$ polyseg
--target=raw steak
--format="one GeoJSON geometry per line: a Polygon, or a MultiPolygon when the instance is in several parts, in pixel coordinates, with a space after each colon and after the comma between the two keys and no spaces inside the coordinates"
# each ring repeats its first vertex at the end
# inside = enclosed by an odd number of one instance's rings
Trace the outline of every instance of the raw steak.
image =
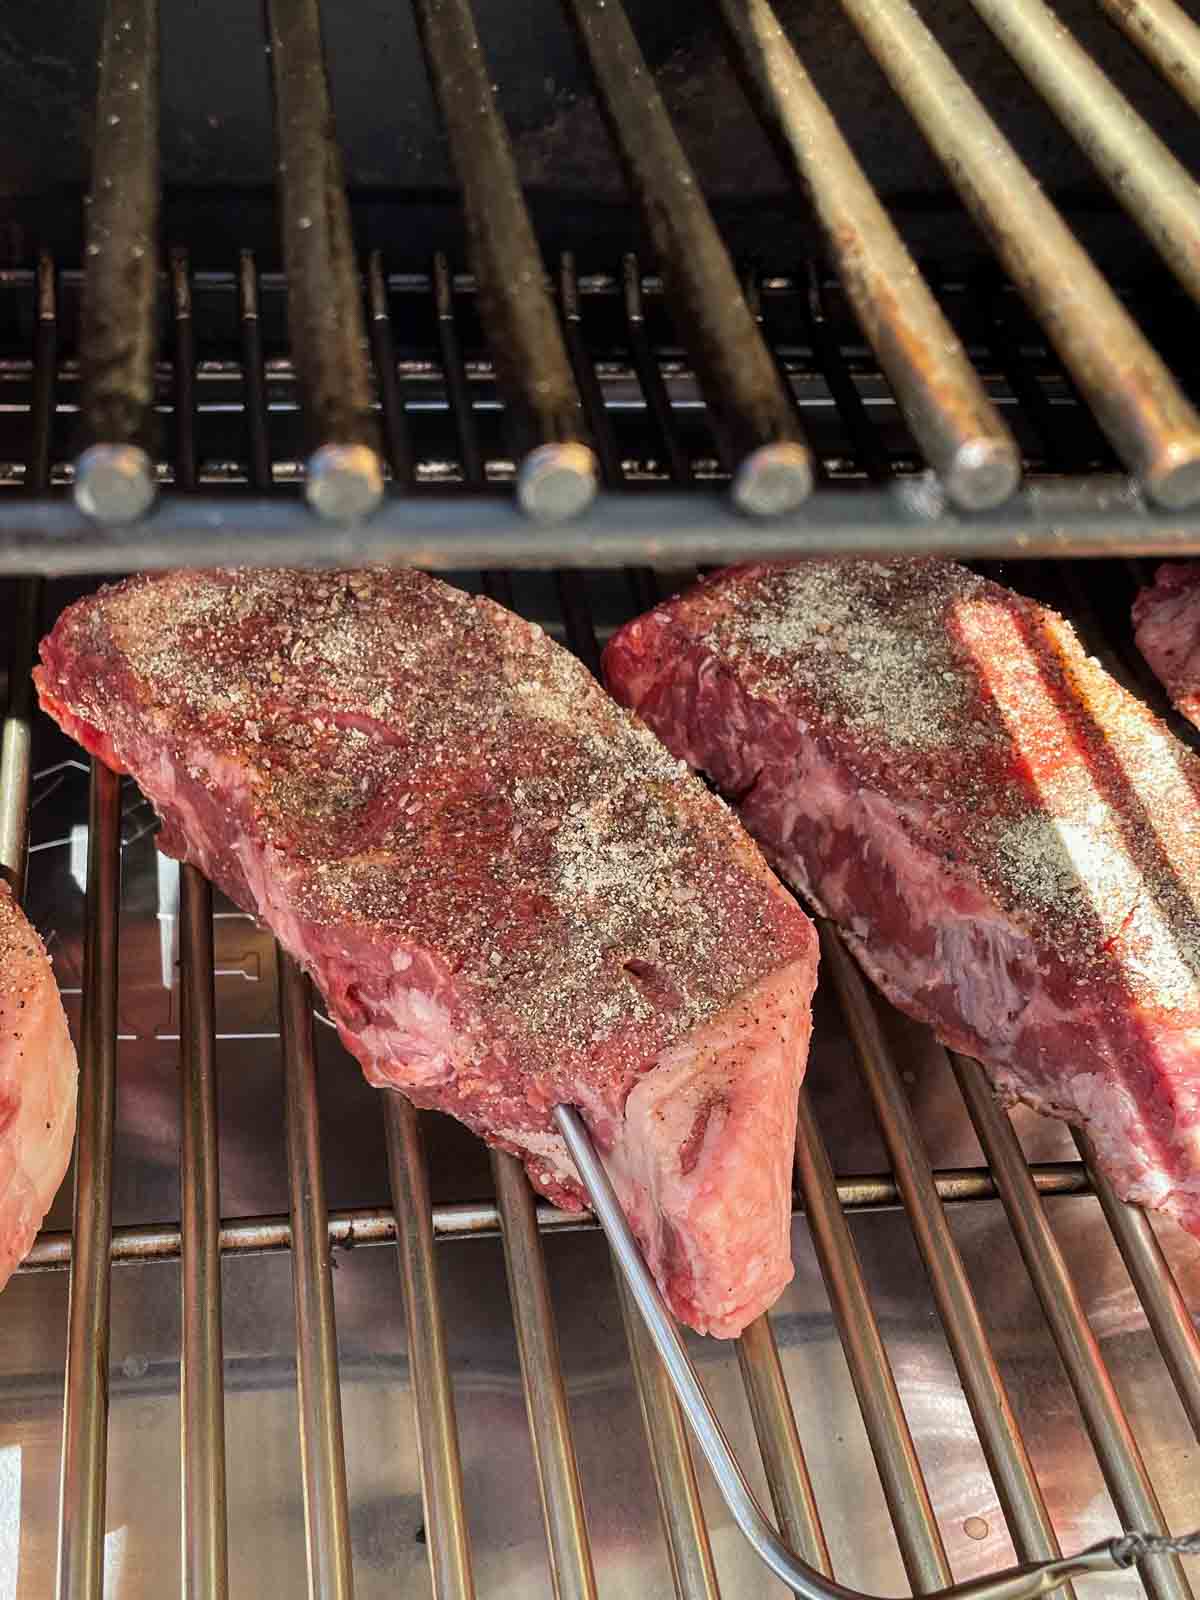
{"type": "Polygon", "coordinates": [[[126,582],[71,607],[44,643],[37,682],[44,707],[92,752],[135,777],[162,817],[161,849],[195,863],[236,902],[259,916],[315,977],[344,1040],[374,1084],[402,1089],[416,1104],[451,1112],[492,1143],[520,1155],[536,1187],[562,1206],[579,1207],[584,1197],[551,1115],[558,1102],[578,1104],[608,1160],[623,1203],[676,1312],[698,1329],[731,1336],[772,1301],[790,1277],[789,1219],[796,1096],[806,1057],[816,960],[815,932],[729,812],[536,626],[418,573],[367,571],[327,575],[280,571],[183,573],[126,582]]]}
{"type": "Polygon", "coordinates": [[[999,1092],[1084,1126],[1122,1196],[1163,1209],[1200,1234],[1200,762],[1084,652],[1063,618],[954,564],[929,560],[744,567],[725,572],[623,628],[607,646],[604,671],[615,695],[638,711],[674,752],[713,777],[786,878],[839,926],[867,971],[898,1006],[932,1027],[948,1045],[983,1059],[999,1092]]]}
{"type": "Polygon", "coordinates": [[[77,1073],[76,1058],[55,980],[43,944],[13,899],[7,885],[0,881],[0,1289],[28,1252],[63,1179],[70,1160],[75,1124],[77,1073]]]}
{"type": "Polygon", "coordinates": [[[1200,563],[1164,563],[1158,568],[1153,585],[1142,590],[1135,600],[1133,611],[1136,641],[1143,656],[1163,684],[1176,708],[1193,723],[1200,727],[1200,563]]]}

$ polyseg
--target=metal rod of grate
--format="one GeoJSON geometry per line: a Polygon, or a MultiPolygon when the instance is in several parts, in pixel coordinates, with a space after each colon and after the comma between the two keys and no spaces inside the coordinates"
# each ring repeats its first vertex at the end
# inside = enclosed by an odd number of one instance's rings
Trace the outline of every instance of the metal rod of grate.
{"type": "Polygon", "coordinates": [[[158,0],[107,0],[102,33],[91,192],[87,216],[86,270],[81,314],[82,450],[75,463],[75,497],[81,511],[106,523],[127,523],[145,513],[155,496],[154,370],[158,328],[158,0]]]}
{"type": "Polygon", "coordinates": [[[519,504],[540,521],[558,521],[576,514],[591,502],[596,490],[596,461],[586,441],[582,410],[554,308],[546,287],[546,274],[520,186],[511,145],[494,97],[488,68],[468,0],[416,0],[415,10],[426,59],[460,181],[467,234],[483,314],[490,331],[497,372],[506,396],[506,415],[517,461],[516,490],[519,504]]]}
{"type": "MultiPolygon", "coordinates": [[[[224,1600],[228,1587],[218,1135],[212,889],[195,867],[185,864],[180,871],[180,1051],[181,1061],[180,1242],[182,1266],[180,1453],[182,1481],[182,1592],[186,1600],[224,1600]]],[[[175,342],[176,480],[185,488],[195,486],[195,364],[190,273],[185,253],[175,252],[171,263],[175,342]]]]}
{"type": "MultiPolygon", "coordinates": [[[[290,1250],[292,1226],[286,1214],[225,1219],[218,1235],[221,1254],[234,1256],[290,1250]]],[[[395,1244],[396,1222],[390,1206],[337,1209],[329,1212],[329,1238],[332,1248],[395,1244]]],[[[431,1223],[435,1239],[460,1240],[500,1237],[502,1216],[496,1203],[482,1201],[432,1206],[431,1223]]],[[[180,1258],[181,1230],[172,1224],[118,1226],[113,1230],[111,1254],[115,1264],[180,1258]]],[[[835,1185],[838,1203],[847,1212],[902,1209],[900,1192],[893,1175],[878,1174],[837,1178],[835,1185]]],[[[943,1204],[956,1205],[996,1199],[998,1190],[987,1169],[943,1169],[935,1174],[935,1188],[943,1204]]],[[[1092,1184],[1082,1162],[1041,1163],[1029,1168],[1038,1194],[1046,1197],[1063,1197],[1092,1193],[1092,1184]]],[[[62,1271],[70,1266],[72,1247],[69,1231],[43,1230],[18,1272],[62,1271]]],[[[589,1214],[561,1211],[542,1201],[534,1209],[539,1232],[566,1233],[594,1231],[598,1225],[589,1214]]]]}
{"type": "Polygon", "coordinates": [[[108,1374],[113,1137],[116,1102],[116,1057],[120,859],[119,816],[120,778],[97,761],[91,771],[82,1017],[79,1044],[79,1081],[74,1210],[61,1471],[57,1587],[60,1600],[97,1600],[102,1595],[108,1424],[108,1374]]]}
{"type": "Polygon", "coordinates": [[[280,186],[284,257],[289,277],[289,331],[301,385],[309,440],[305,485],[307,501],[321,516],[341,523],[367,514],[378,502],[384,487],[373,408],[362,302],[324,59],[318,0],[267,0],[280,186]]]}
{"type": "MultiPolygon", "coordinates": [[[[221,1254],[234,1256],[290,1250],[291,1224],[287,1215],[264,1215],[223,1221],[219,1237],[221,1254]]],[[[329,1239],[332,1248],[395,1244],[396,1222],[391,1206],[337,1209],[329,1213],[329,1239]]],[[[461,1240],[500,1237],[502,1216],[496,1203],[482,1201],[432,1206],[431,1221],[434,1239],[461,1240]]],[[[119,1226],[113,1230],[111,1252],[115,1264],[180,1258],[181,1230],[172,1224],[119,1226]]],[[[835,1187],[839,1207],[847,1212],[903,1209],[899,1189],[893,1175],[878,1174],[836,1178],[835,1187]]],[[[943,1204],[954,1205],[994,1200],[999,1192],[987,1169],[944,1169],[935,1174],[935,1188],[943,1204]]],[[[1036,1190],[1043,1197],[1063,1197],[1092,1193],[1092,1185],[1083,1163],[1042,1163],[1029,1168],[1036,1190]]],[[[63,1271],[71,1265],[72,1245],[69,1231],[44,1230],[18,1272],[63,1271]]],[[[593,1232],[598,1225],[589,1214],[561,1211],[542,1201],[534,1209],[539,1231],[551,1233],[593,1232]]],[[[802,1204],[794,1214],[803,1215],[802,1204]]]]}

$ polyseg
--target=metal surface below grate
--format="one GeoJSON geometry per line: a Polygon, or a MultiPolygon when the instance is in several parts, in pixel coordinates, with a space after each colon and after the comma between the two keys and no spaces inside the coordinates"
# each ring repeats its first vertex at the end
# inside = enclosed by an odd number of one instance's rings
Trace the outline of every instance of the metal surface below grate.
{"type": "MultiPolygon", "coordinates": [[[[216,559],[398,559],[430,566],[592,566],[797,551],[937,548],[978,555],[1189,550],[1199,546],[1200,427],[1193,360],[1200,281],[1200,185],[1042,0],[971,0],[974,12],[1087,159],[1150,263],[1143,296],[1132,304],[1108,282],[910,0],[840,0],[848,23],[931,148],[1012,289],[962,293],[921,273],[767,0],[716,0],[730,75],[791,176],[829,265],[806,264],[791,284],[740,278],[619,0],[562,0],[665,293],[653,305],[637,262],[609,261],[606,276],[583,282],[566,256],[547,274],[469,0],[413,0],[419,43],[458,181],[475,293],[467,320],[478,361],[462,355],[454,281],[443,261],[419,287],[373,253],[359,273],[316,0],[271,0],[266,9],[287,318],[296,370],[255,373],[236,355],[193,373],[198,387],[252,412],[258,383],[284,382],[299,404],[281,474],[303,493],[266,499],[242,448],[197,460],[198,496],[181,499],[164,465],[154,363],[165,325],[177,341],[203,286],[248,320],[259,315],[252,262],[194,286],[180,257],[159,262],[159,20],[156,0],[107,0],[102,30],[78,345],[78,426],[41,489],[0,499],[0,571],[57,574],[216,559]],[[416,370],[404,371],[404,287],[432,303],[441,356],[422,397],[416,370]],[[444,403],[461,412],[461,450],[429,455],[421,449],[421,411],[441,380],[444,403]],[[1066,449],[1050,392],[1029,393],[1028,360],[1047,365],[1085,422],[1086,450],[1066,449]],[[622,446],[621,411],[640,412],[655,439],[635,453],[622,446]],[[871,426],[874,405],[890,409],[901,441],[889,446],[871,426]],[[599,369],[588,356],[597,328],[613,347],[599,369]],[[472,501],[444,492],[456,477],[487,493],[472,501]],[[843,323],[866,358],[858,371],[846,358],[843,323]],[[74,494],[51,492],[70,462],[74,494]],[[721,479],[722,492],[696,492],[704,478],[721,479]],[[1029,426],[1014,428],[1016,395],[1029,426]]],[[[1172,0],[1102,0],[1104,12],[1189,106],[1200,80],[1200,31],[1172,0]]],[[[54,286],[42,270],[35,316],[54,286]]]]}
{"type": "MultiPolygon", "coordinates": [[[[154,852],[151,813],[132,786],[80,762],[72,745],[31,712],[27,670],[36,633],[79,586],[18,584],[0,802],[0,852],[20,883],[31,859],[28,906],[50,942],[81,1046],[82,1095],[72,1224],[65,1191],[28,1263],[0,1301],[0,1481],[6,1485],[0,1563],[16,1594],[79,1596],[159,1594],[182,1549],[184,1593],[391,1593],[700,1596],[771,1590],[693,1457],[660,1366],[616,1289],[596,1230],[535,1203],[520,1170],[449,1124],[366,1088],[292,966],[248,919],[154,852]]],[[[1063,1128],[1020,1112],[1011,1124],[981,1088],[979,1075],[874,1001],[835,941],[826,936],[816,1038],[797,1142],[796,1283],[735,1347],[695,1341],[704,1376],[756,1485],[791,1541],[842,1581],[879,1592],[919,1591],[1132,1525],[1188,1527],[1200,1519],[1193,1454],[1200,1417],[1200,1352],[1187,1303],[1200,1304],[1200,1261],[1184,1236],[1114,1202],[1063,1128]]],[[[264,362],[277,284],[207,279],[188,296],[176,262],[175,365],[159,372],[160,399],[173,418],[175,481],[189,493],[205,471],[207,439],[238,437],[251,484],[287,496],[291,378],[283,357],[264,362]],[[223,304],[231,353],[217,354],[196,313],[201,291],[223,304]],[[206,408],[207,375],[237,357],[238,404],[206,408]]],[[[671,580],[648,570],[458,575],[540,621],[591,663],[607,632],[671,580]]],[[[32,362],[11,349],[0,372],[22,397],[0,424],[23,429],[21,481],[40,491],[61,459],[54,442],[73,383],[46,274],[32,362]]],[[[1069,609],[1118,670],[1137,671],[1125,628],[1133,572],[1115,564],[1016,566],[1017,583],[1069,609]]],[[[491,383],[485,367],[468,365],[458,321],[439,318],[440,360],[425,352],[426,421],[468,491],[490,459],[460,392],[491,383]]],[[[1182,1565],[1159,1559],[1141,1573],[1152,1600],[1190,1594],[1182,1565]]],[[[894,409],[864,407],[861,439],[899,456],[894,409]]],[[[1035,415],[1020,400],[1062,382],[1032,360],[1008,407],[1021,428],[1035,415]]],[[[1088,420],[1062,391],[1049,446],[1069,450],[1088,420]]],[[[617,427],[621,385],[580,339],[617,427]]],[[[391,285],[427,310],[439,273],[391,285]]],[[[781,309],[809,304],[789,279],[769,286],[781,309]]],[[[1134,1592],[1131,1575],[1092,1582],[1096,1597],[1134,1592]]],[[[635,413],[628,456],[652,419],[635,413]]],[[[451,304],[469,316],[467,284],[451,304]]]]}

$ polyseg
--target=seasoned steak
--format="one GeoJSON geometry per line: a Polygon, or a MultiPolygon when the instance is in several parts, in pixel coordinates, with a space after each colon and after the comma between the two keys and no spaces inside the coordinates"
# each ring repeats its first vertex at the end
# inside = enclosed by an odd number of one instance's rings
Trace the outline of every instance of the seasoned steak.
{"type": "Polygon", "coordinates": [[[1063,618],[950,562],[901,560],[743,567],[725,572],[625,627],[607,646],[604,671],[615,695],[641,715],[675,753],[712,776],[785,877],[840,928],[868,973],[899,1007],[929,1025],[950,1046],[982,1059],[1000,1092],[1087,1128],[1103,1166],[1124,1197],[1161,1208],[1200,1234],[1200,763],[1086,654],[1063,618]]]}
{"type": "Polygon", "coordinates": [[[551,1116],[556,1103],[577,1104],[606,1156],[626,1210],[677,1313],[698,1329],[731,1336],[768,1304],[790,1278],[789,1219],[796,1096],[806,1057],[816,960],[815,932],[731,814],[543,632],[493,604],[412,572],[195,572],[130,580],[71,607],[44,643],[37,683],[44,707],[89,750],[137,779],[163,819],[160,848],[199,867],[238,904],[259,916],[314,977],[345,1042],[373,1082],[458,1117],[490,1142],[521,1157],[535,1186],[560,1205],[579,1208],[585,1198],[551,1116]]]}
{"type": "Polygon", "coordinates": [[[1200,563],[1164,563],[1158,568],[1153,585],[1140,590],[1133,609],[1136,642],[1145,659],[1164,686],[1177,709],[1192,722],[1200,727],[1200,563]]]}
{"type": "Polygon", "coordinates": [[[0,1289],[29,1251],[66,1172],[70,1159],[75,1127],[77,1075],[76,1059],[57,986],[43,944],[13,899],[7,885],[0,881],[0,1289]]]}

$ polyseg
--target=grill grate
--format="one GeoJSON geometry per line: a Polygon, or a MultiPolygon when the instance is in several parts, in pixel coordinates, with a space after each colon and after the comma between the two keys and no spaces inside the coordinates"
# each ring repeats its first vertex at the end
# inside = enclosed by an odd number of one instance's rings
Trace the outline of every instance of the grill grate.
{"type": "MultiPolygon", "coordinates": [[[[922,133],[1025,304],[1126,481],[1085,474],[1048,500],[1026,452],[1026,488],[1014,495],[1024,449],[944,296],[920,274],[767,0],[718,0],[732,66],[816,219],[845,302],[871,351],[878,389],[902,419],[914,465],[932,469],[928,483],[894,482],[890,459],[873,444],[824,327],[824,289],[812,298],[807,356],[824,392],[806,393],[806,375],[771,359],[765,300],[741,291],[728,252],[618,0],[565,0],[666,290],[662,301],[685,354],[687,384],[704,414],[709,462],[751,524],[730,516],[723,498],[652,495],[631,506],[610,493],[632,473],[598,415],[597,374],[579,348],[581,305],[569,260],[549,286],[468,0],[418,0],[419,35],[457,173],[481,325],[501,409],[503,474],[465,446],[457,472],[478,484],[511,477],[516,490],[470,506],[455,496],[414,494],[413,410],[400,396],[383,263],[368,261],[365,316],[315,0],[275,0],[267,7],[287,300],[299,409],[292,470],[304,497],[174,498],[142,527],[164,475],[154,459],[158,177],[158,14],[155,0],[109,0],[102,35],[80,340],[81,425],[70,447],[76,505],[40,493],[36,505],[0,500],[0,571],[108,570],[217,556],[329,558],[332,540],[311,513],[338,526],[337,553],[423,560],[424,565],[600,565],[663,554],[700,562],[722,554],[839,548],[1096,553],[1196,547],[1189,509],[1200,500],[1200,425],[1182,358],[1173,373],[1156,346],[1168,330],[1173,354],[1189,342],[1159,314],[1135,315],[1099,271],[909,0],[841,0],[846,15],[922,133]],[[850,456],[877,488],[839,494],[836,456],[821,447],[814,413],[833,398],[852,443],[850,456]],[[541,524],[584,512],[600,483],[604,491],[589,516],[550,536],[541,524]],[[366,525],[347,527],[379,504],[387,460],[396,490],[366,525]]],[[[1181,315],[1193,322],[1200,187],[1044,4],[972,3],[1179,281],[1181,315]]],[[[696,472],[676,437],[658,353],[646,340],[636,266],[603,284],[626,313],[624,383],[663,431],[654,454],[677,484],[696,472]]],[[[1104,7],[1186,100],[1200,72],[1196,27],[1170,0],[1127,6],[1104,7]]],[[[435,265],[434,296],[444,341],[455,312],[447,268],[435,265]]],[[[466,399],[453,348],[441,363],[448,404],[466,399]]],[[[179,337],[181,273],[172,259],[167,285],[179,337]]]]}
{"type": "MultiPolygon", "coordinates": [[[[987,556],[1199,549],[1200,425],[1187,391],[1194,374],[1166,370],[1152,335],[1196,326],[1186,295],[1119,296],[1101,277],[907,0],[843,0],[845,10],[941,160],[1014,283],[922,280],[765,0],[719,0],[749,101],[775,135],[826,233],[832,266],[738,278],[617,0],[569,0],[568,9],[654,248],[655,275],[630,255],[591,276],[564,254],[547,281],[466,0],[417,0],[422,43],[460,178],[473,273],[397,271],[370,255],[361,299],[314,0],[272,0],[268,8],[287,281],[243,255],[232,270],[195,273],[179,249],[157,273],[157,8],[153,0],[109,0],[104,27],[85,274],[38,268],[0,274],[5,406],[0,406],[0,572],[20,575],[0,782],[0,861],[25,883],[33,726],[28,669],[44,599],[40,577],[227,559],[394,559],[478,573],[481,587],[542,617],[594,668],[603,631],[671,580],[648,565],[796,551],[937,549],[987,556]],[[521,570],[557,568],[551,593],[521,570]],[[1021,457],[1027,486],[1009,499],[1021,457]]],[[[118,779],[92,769],[80,1034],[81,1092],[73,1227],[44,1233],[21,1275],[66,1268],[70,1284],[57,1564],[63,1600],[92,1600],[104,1588],[112,1263],[179,1262],[183,1593],[227,1594],[231,1547],[222,1376],[222,1262],[287,1250],[293,1282],[304,1543],[310,1593],[350,1600],[356,1573],[332,1273],[338,1246],[397,1242],[433,1593],[473,1594],[472,1494],[462,1461],[437,1238],[501,1234],[554,1592],[586,1598],[605,1586],[600,1544],[588,1520],[544,1243],[590,1226],[535,1202],[516,1164],[493,1162],[494,1201],[434,1203],[417,1114],[392,1095],[382,1101],[390,1204],[327,1208],[311,992],[293,964],[278,959],[288,1213],[220,1219],[217,1134],[218,1038],[211,891],[186,868],[181,881],[181,1221],[112,1227],[118,1050],[122,793],[118,779]]],[[[1001,1199],[1092,1443],[1092,1464],[1126,1524],[1162,1530],[1154,1485],[1043,1200],[1096,1193],[1193,1431],[1200,1423],[1200,1343],[1156,1232],[1090,1175],[1089,1158],[1029,1164],[970,1062],[952,1065],[987,1167],[937,1167],[908,1105],[900,1057],[856,971],[826,932],[826,966],[893,1171],[836,1175],[809,1089],[801,1099],[796,1182],[903,1566],[914,1593],[945,1584],[952,1560],[928,1484],[936,1452],[901,1402],[895,1333],[863,1262],[849,1214],[887,1207],[911,1229],[1013,1547],[1021,1559],[1052,1553],[1056,1533],[946,1206],[1001,1199]]],[[[1200,192],[1033,0],[1005,9],[973,0],[1192,293],[1200,192]]],[[[723,1539],[662,1366],[618,1287],[671,1573],[681,1596],[717,1595],[723,1539]]],[[[863,1514],[829,1506],[806,1463],[774,1323],[764,1318],[738,1343],[737,1360],[773,1503],[784,1533],[821,1571],[832,1571],[830,1524],[863,1514]]],[[[1194,26],[1167,0],[1101,1],[1187,99],[1200,66],[1194,26]]],[[[1151,1600],[1182,1600],[1191,1592],[1178,1558],[1142,1562],[1151,1600]]]]}
{"type": "MultiPolygon", "coordinates": [[[[425,1533],[435,1594],[472,1594],[471,1494],[460,1463],[454,1394],[434,1239],[501,1233],[550,1557],[559,1595],[594,1595],[597,1583],[541,1241],[590,1226],[535,1202],[515,1162],[493,1162],[495,1201],[432,1205],[418,1119],[401,1099],[383,1097],[391,1203],[326,1213],[309,991],[290,961],[280,960],[280,1004],[290,1216],[255,1216],[222,1223],[217,1212],[216,1064],[211,893],[186,869],[181,882],[182,1223],[123,1225],[109,1237],[118,1022],[120,784],[101,768],[93,769],[81,1042],[81,1112],[74,1228],[41,1237],[24,1272],[69,1268],[71,1301],[64,1421],[59,1593],[72,1598],[100,1594],[104,1536],[110,1262],[182,1261],[181,1446],[185,1593],[227,1593],[225,1456],[222,1426],[220,1257],[290,1250],[294,1280],[300,1446],[308,1571],[314,1593],[348,1597],[353,1591],[351,1526],[331,1278],[338,1245],[398,1242],[420,1450],[425,1533]]],[[[894,1352],[848,1221],[854,1211],[902,1207],[915,1237],[1015,1549],[1031,1559],[1054,1549],[1054,1535],[945,1206],[1003,1199],[1115,1504],[1126,1523],[1163,1527],[1153,1487],[1042,1200],[1097,1192],[1190,1420],[1197,1423],[1200,1345],[1151,1223],[1116,1203],[1081,1160],[1026,1165],[1011,1129],[968,1062],[954,1066],[989,1166],[934,1170],[908,1105],[899,1061],[857,971],[826,933],[825,960],[893,1166],[890,1175],[836,1175],[806,1090],[797,1145],[798,1205],[807,1219],[908,1578],[916,1593],[948,1581],[950,1560],[927,1485],[928,1467],[893,1378],[894,1352]]],[[[718,1563],[705,1501],[676,1402],[646,1335],[619,1291],[674,1582],[683,1596],[718,1594],[718,1563]]],[[[771,1321],[764,1319],[738,1344],[738,1361],[777,1516],[795,1545],[826,1572],[831,1555],[793,1412],[811,1397],[789,1394],[771,1321]]],[[[6,864],[20,880],[24,868],[30,775],[29,659],[41,602],[37,579],[22,585],[1,788],[6,864]]],[[[258,488],[288,492],[278,464],[257,282],[249,260],[237,280],[248,472],[258,488]]],[[[176,368],[170,370],[176,482],[196,484],[207,337],[197,340],[185,259],[173,258],[176,368]]],[[[650,597],[664,577],[643,571],[621,581],[559,574],[560,635],[594,664],[597,632],[650,597]]],[[[446,410],[466,486],[478,486],[484,457],[463,392],[471,385],[446,270],[434,271],[446,410]]],[[[53,278],[41,268],[37,359],[30,375],[28,479],[35,493],[51,472],[56,350],[53,278]]],[[[611,384],[582,385],[601,464],[619,456],[611,384]]],[[[1181,1599],[1191,1591],[1174,1557],[1142,1563],[1148,1594],[1181,1599]]],[[[855,383],[852,355],[835,336],[820,357],[830,382],[855,383]]],[[[578,323],[566,347],[595,373],[595,350],[578,323]]],[[[514,580],[491,572],[483,584],[511,602],[514,580]]],[[[1031,362],[1021,368],[1024,386],[1046,392],[1031,362]]],[[[384,413],[384,436],[395,438],[400,417],[384,413]]],[[[1094,620],[1076,583],[1080,620],[1094,620]]],[[[864,404],[858,428],[876,427],[864,404]]]]}

